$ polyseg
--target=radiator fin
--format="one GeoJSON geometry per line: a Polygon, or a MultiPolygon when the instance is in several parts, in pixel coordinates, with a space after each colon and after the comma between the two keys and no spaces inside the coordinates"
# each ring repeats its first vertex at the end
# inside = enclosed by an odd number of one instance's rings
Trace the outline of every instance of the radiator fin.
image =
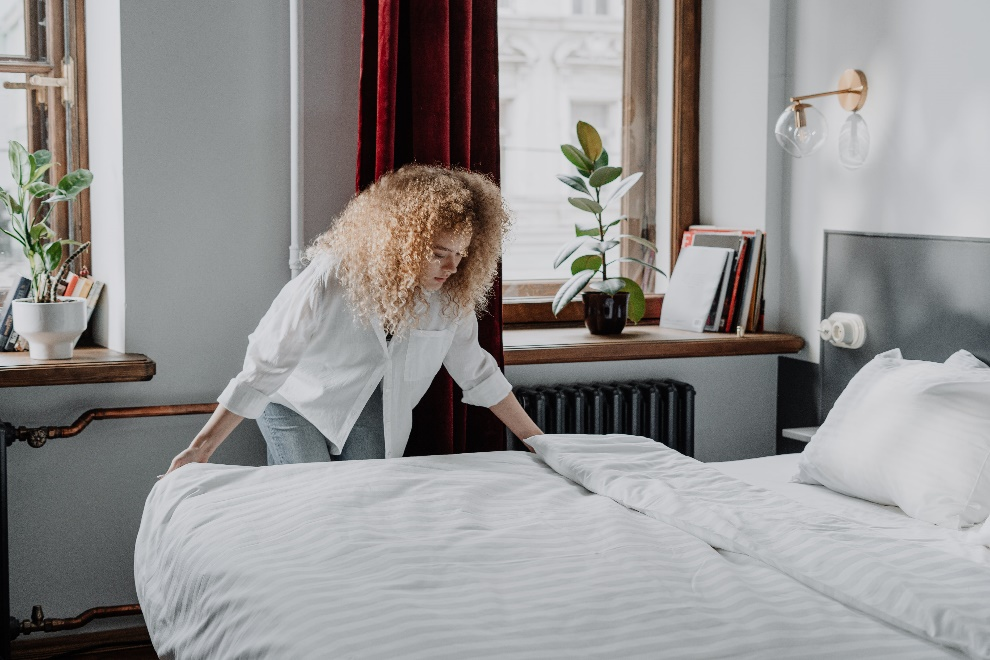
{"type": "MultiPolygon", "coordinates": [[[[649,437],[689,456],[694,456],[694,408],[695,390],[691,385],[673,380],[663,379],[605,384],[582,384],[517,388],[515,392],[522,406],[541,429],[548,433],[584,433],[595,434],[622,433],[649,437]]],[[[508,432],[508,448],[522,450],[522,445],[514,435],[508,432]]]]}

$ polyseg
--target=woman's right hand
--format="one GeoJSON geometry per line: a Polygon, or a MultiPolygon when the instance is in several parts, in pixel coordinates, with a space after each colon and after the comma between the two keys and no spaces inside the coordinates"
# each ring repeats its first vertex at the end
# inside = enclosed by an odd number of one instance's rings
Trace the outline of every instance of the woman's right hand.
{"type": "Polygon", "coordinates": [[[172,461],[164,476],[189,463],[204,463],[208,462],[212,452],[203,447],[192,445],[179,453],[172,461]]]}
{"type": "Polygon", "coordinates": [[[203,428],[194,439],[188,448],[179,453],[172,461],[165,475],[160,475],[159,479],[168,474],[189,463],[206,463],[216,449],[230,433],[244,418],[231,412],[219,404],[203,428]]]}

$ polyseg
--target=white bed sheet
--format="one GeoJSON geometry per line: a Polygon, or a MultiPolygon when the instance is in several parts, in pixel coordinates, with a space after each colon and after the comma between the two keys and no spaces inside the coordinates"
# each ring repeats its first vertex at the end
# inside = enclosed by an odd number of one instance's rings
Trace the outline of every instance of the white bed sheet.
{"type": "Polygon", "coordinates": [[[871,528],[819,513],[764,490],[756,489],[645,439],[624,437],[544,436],[533,441],[542,458],[515,452],[255,468],[197,464],[184,467],[157,484],[149,496],[135,550],[135,578],[142,609],[157,652],[164,658],[656,658],[805,658],[850,657],[928,658],[990,655],[989,627],[972,613],[990,600],[990,572],[918,543],[888,566],[882,558],[901,550],[900,542],[863,542],[871,528]],[[830,542],[839,542],[842,556],[869,577],[848,583],[830,567],[830,542]],[[939,573],[939,583],[917,575],[920,562],[939,573]],[[810,529],[794,518],[813,518],[810,529]]]}
{"type": "Polygon", "coordinates": [[[727,475],[751,485],[767,489],[809,507],[883,530],[885,534],[893,535],[908,541],[921,539],[946,552],[990,567],[990,547],[986,546],[986,532],[979,526],[965,530],[954,530],[911,518],[896,506],[882,505],[834,492],[823,486],[792,482],[791,478],[798,473],[797,464],[801,454],[781,455],[726,462],[717,462],[707,464],[727,475]]]}

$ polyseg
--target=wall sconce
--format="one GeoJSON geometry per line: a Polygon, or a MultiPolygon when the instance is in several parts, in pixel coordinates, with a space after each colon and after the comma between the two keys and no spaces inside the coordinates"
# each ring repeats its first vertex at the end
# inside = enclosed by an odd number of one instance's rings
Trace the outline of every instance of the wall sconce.
{"type": "Polygon", "coordinates": [[[849,169],[856,169],[865,162],[869,149],[869,133],[865,122],[858,113],[865,103],[867,95],[867,82],[865,74],[860,70],[848,69],[840,77],[838,90],[790,98],[791,103],[780,116],[775,127],[775,135],[778,142],[790,155],[796,158],[806,157],[818,150],[824,142],[828,132],[827,124],[823,115],[804,100],[837,94],[840,105],[851,113],[839,132],[839,152],[840,162],[849,169]]]}

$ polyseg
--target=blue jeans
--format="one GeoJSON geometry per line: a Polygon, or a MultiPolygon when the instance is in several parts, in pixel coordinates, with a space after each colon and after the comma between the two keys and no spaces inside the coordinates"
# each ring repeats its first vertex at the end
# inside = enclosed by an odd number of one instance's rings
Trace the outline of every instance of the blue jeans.
{"type": "Polygon", "coordinates": [[[379,383],[349,434],[340,455],[332,455],[330,442],[319,430],[303,417],[291,409],[276,403],[269,403],[257,421],[268,448],[268,465],[385,458],[382,387],[379,383]]]}

